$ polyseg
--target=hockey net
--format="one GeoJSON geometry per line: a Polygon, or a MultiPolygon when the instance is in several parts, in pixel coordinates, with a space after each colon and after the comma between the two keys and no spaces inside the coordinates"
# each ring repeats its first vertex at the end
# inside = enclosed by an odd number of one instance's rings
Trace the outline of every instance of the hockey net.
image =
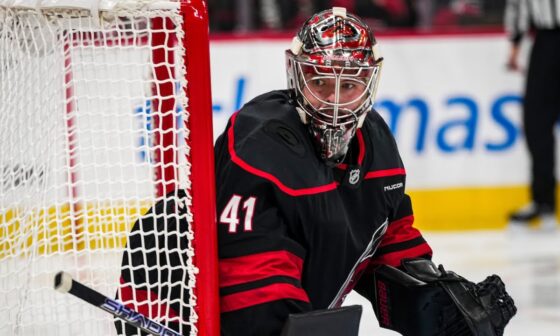
{"type": "Polygon", "coordinates": [[[117,293],[129,307],[143,312],[163,325],[178,325],[182,334],[217,335],[217,298],[214,220],[214,194],[207,13],[204,1],[96,0],[49,1],[3,0],[0,4],[0,335],[115,335],[112,316],[68,295],[53,291],[53,275],[63,269],[77,280],[110,297],[117,293]],[[156,276],[155,282],[160,288],[180,287],[183,295],[175,298],[169,290],[152,291],[119,282],[122,254],[155,252],[149,248],[132,251],[125,246],[134,221],[170,192],[175,203],[186,205],[187,211],[176,225],[159,232],[138,232],[140,242],[149,237],[161,237],[154,264],[134,272],[146,278],[156,276]],[[173,253],[181,256],[181,265],[173,265],[162,259],[173,253]],[[161,311],[180,304],[180,309],[172,314],[161,311]],[[132,289],[132,295],[119,295],[125,286],[132,289]],[[173,191],[186,190],[185,197],[173,191]],[[183,274],[179,281],[173,272],[183,274]],[[167,244],[175,240],[182,243],[167,244]]]}

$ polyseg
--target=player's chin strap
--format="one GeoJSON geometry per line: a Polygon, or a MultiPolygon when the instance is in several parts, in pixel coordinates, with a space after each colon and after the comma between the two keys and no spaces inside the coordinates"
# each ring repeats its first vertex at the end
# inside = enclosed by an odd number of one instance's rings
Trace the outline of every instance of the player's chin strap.
{"type": "Polygon", "coordinates": [[[425,336],[443,335],[465,336],[469,335],[484,336],[502,336],[505,327],[517,310],[512,299],[505,290],[505,286],[497,275],[490,276],[478,284],[473,283],[451,271],[446,271],[442,265],[438,268],[429,259],[403,259],[400,269],[385,265],[378,268],[375,273],[375,311],[381,327],[398,331],[404,335],[425,336]]]}

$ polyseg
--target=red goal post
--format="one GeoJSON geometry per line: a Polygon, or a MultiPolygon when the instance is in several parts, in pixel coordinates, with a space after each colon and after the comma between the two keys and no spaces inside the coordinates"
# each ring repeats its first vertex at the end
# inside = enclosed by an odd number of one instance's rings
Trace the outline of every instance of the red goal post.
{"type": "MultiPolygon", "coordinates": [[[[128,236],[133,224],[166,195],[177,189],[187,190],[186,197],[176,200],[188,205],[187,227],[170,233],[188,241],[187,260],[184,266],[188,279],[183,285],[191,298],[183,298],[188,316],[174,316],[175,321],[188,326],[189,335],[219,335],[219,315],[212,117],[207,6],[204,0],[0,0],[0,141],[0,284],[0,334],[92,335],[113,333],[112,318],[95,311],[73,298],[61,295],[52,289],[52,275],[63,269],[85,284],[111,297],[119,288],[120,263],[128,236]]],[[[174,297],[158,297],[154,305],[135,295],[131,306],[149,306],[148,313],[161,324],[167,323],[160,310],[179,299],[174,297]]],[[[172,281],[162,274],[161,283],[172,281]]],[[[158,246],[159,252],[171,247],[158,246]]]]}

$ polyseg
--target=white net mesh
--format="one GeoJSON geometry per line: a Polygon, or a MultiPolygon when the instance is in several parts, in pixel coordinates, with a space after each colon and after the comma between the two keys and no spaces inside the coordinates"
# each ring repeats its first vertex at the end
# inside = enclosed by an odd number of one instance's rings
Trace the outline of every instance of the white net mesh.
{"type": "MultiPolygon", "coordinates": [[[[173,224],[177,222],[191,222],[189,211],[177,211],[173,218],[162,221],[162,226],[144,227],[129,236],[138,242],[125,250],[128,235],[135,221],[160,199],[170,185],[189,188],[188,149],[184,140],[188,133],[184,126],[187,120],[182,39],[182,18],[177,10],[143,9],[148,1],[129,1],[110,12],[101,12],[99,18],[79,10],[31,10],[0,8],[0,193],[0,335],[110,335],[116,333],[112,318],[105,313],[71,296],[53,291],[53,275],[60,270],[65,270],[77,280],[110,297],[115,297],[120,286],[119,297],[132,307],[147,314],[160,323],[173,327],[186,334],[195,320],[193,287],[195,269],[192,264],[192,228],[173,224]],[[119,281],[123,251],[131,260],[140,254],[152,265],[127,270],[130,278],[119,281]],[[174,258],[180,261],[178,265],[168,261],[174,258]]],[[[174,197],[175,204],[190,204],[190,196],[181,194],[174,197]]]]}

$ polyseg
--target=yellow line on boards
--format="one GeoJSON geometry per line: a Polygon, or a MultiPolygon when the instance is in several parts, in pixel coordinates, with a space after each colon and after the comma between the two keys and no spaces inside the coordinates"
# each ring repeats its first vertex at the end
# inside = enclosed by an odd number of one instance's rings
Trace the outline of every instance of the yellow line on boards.
{"type": "Polygon", "coordinates": [[[508,214],[529,202],[529,190],[527,186],[510,186],[506,187],[487,187],[455,188],[431,190],[409,190],[408,193],[411,197],[415,218],[415,226],[421,230],[439,231],[499,229],[505,228],[507,224],[508,214]]]}
{"type": "MultiPolygon", "coordinates": [[[[508,213],[526,204],[529,200],[529,191],[527,186],[510,186],[508,187],[490,187],[456,188],[429,190],[407,190],[412,199],[416,227],[423,231],[455,231],[501,229],[506,228],[508,213]]],[[[36,253],[44,256],[74,249],[71,214],[69,204],[63,204],[45,209],[6,209],[0,213],[0,260],[12,256],[24,256],[31,253],[30,247],[35,245],[36,253]]],[[[114,202],[88,203],[80,214],[80,221],[84,226],[83,243],[78,246],[78,250],[89,249],[107,249],[122,248],[126,242],[127,235],[137,218],[148,210],[150,203],[122,201],[114,202]]]]}
{"type": "Polygon", "coordinates": [[[112,202],[88,203],[78,214],[80,218],[72,218],[73,213],[69,204],[54,205],[47,208],[11,208],[0,212],[0,259],[12,257],[25,257],[34,253],[40,255],[49,255],[72,250],[112,249],[124,247],[128,233],[137,219],[149,209],[149,202],[136,202],[114,201],[112,202]],[[72,225],[77,222],[84,227],[77,238],[72,225]],[[80,241],[79,245],[74,244],[76,240],[80,241]]]}

